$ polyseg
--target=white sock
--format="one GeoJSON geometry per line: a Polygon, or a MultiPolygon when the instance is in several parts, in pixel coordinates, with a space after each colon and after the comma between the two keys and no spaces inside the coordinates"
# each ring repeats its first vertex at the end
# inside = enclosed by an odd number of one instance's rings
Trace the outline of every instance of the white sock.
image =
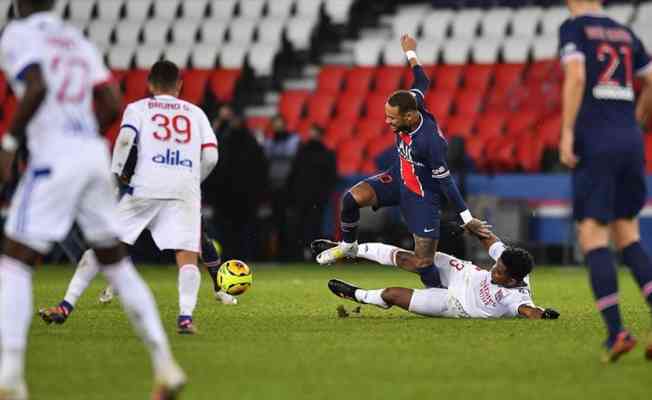
{"type": "Polygon", "coordinates": [[[79,298],[89,286],[91,282],[99,272],[99,266],[93,251],[89,249],[90,250],[85,251],[77,266],[75,273],[69,284],[68,288],[64,297],[65,301],[74,306],[79,298]]]}
{"type": "Polygon", "coordinates": [[[150,351],[155,371],[158,371],[174,362],[166,335],[161,322],[154,298],[149,288],[138,274],[129,258],[125,257],[124,259],[115,264],[103,266],[103,272],[109,282],[120,294],[119,298],[132,323],[150,351]]]}
{"type": "Polygon", "coordinates": [[[25,353],[29,328],[32,318],[33,299],[32,288],[32,271],[30,267],[22,262],[7,256],[0,256],[0,347],[2,351],[0,363],[0,386],[13,386],[24,379],[25,353]]]}
{"type": "Polygon", "coordinates": [[[180,315],[185,316],[191,316],[196,306],[201,280],[201,275],[197,266],[192,264],[185,264],[179,270],[178,283],[179,299],[180,315]]]}
{"type": "Polygon", "coordinates": [[[363,243],[358,246],[358,257],[373,261],[383,265],[396,266],[395,255],[401,249],[395,246],[379,243],[363,243]]]}
{"type": "Polygon", "coordinates": [[[369,290],[357,289],[354,294],[355,298],[362,303],[375,305],[381,308],[386,309],[390,308],[382,298],[382,293],[384,289],[369,290]]]}

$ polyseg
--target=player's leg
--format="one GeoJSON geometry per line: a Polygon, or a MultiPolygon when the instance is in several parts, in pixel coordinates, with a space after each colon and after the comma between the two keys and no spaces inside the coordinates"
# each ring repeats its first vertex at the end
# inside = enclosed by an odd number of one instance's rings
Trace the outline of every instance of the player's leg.
{"type": "Polygon", "coordinates": [[[223,304],[232,305],[237,304],[237,299],[233,296],[221,290],[218,283],[217,276],[218,271],[221,264],[221,257],[213,241],[209,236],[205,228],[205,223],[202,221],[201,246],[201,258],[208,271],[213,283],[214,293],[215,298],[223,304]]]}
{"type": "Polygon", "coordinates": [[[177,324],[177,329],[179,334],[193,334],[197,332],[194,326],[192,316],[197,303],[199,290],[201,282],[201,275],[197,265],[198,257],[198,253],[185,250],[177,250],[176,255],[176,261],[179,268],[178,281],[179,303],[179,314],[177,324]]]}

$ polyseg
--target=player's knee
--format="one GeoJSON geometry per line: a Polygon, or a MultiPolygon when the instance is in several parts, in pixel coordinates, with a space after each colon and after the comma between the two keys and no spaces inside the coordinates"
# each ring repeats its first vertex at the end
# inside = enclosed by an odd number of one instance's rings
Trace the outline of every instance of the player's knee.
{"type": "Polygon", "coordinates": [[[383,290],[384,291],[380,294],[383,300],[388,305],[393,305],[397,303],[400,296],[400,292],[399,288],[390,287],[383,290]]]}
{"type": "Polygon", "coordinates": [[[350,189],[345,195],[350,194],[351,198],[356,202],[358,208],[373,206],[376,204],[376,194],[373,188],[369,184],[365,182],[361,182],[350,189]]]}
{"type": "Polygon", "coordinates": [[[579,223],[577,228],[578,230],[578,240],[583,253],[587,253],[595,249],[608,246],[609,242],[609,231],[607,226],[599,223],[598,221],[588,219],[579,223]]]}
{"type": "Polygon", "coordinates": [[[360,206],[352,194],[351,191],[348,191],[342,196],[341,201],[341,206],[342,212],[351,212],[356,210],[360,208],[360,206]]]}
{"type": "Polygon", "coordinates": [[[613,222],[611,226],[612,235],[614,242],[614,244],[618,250],[621,250],[636,242],[640,241],[640,231],[638,221],[634,219],[632,220],[618,220],[613,222]]]}
{"type": "Polygon", "coordinates": [[[125,245],[121,243],[118,243],[112,246],[101,248],[94,248],[95,255],[98,262],[102,265],[111,265],[115,264],[119,262],[123,259],[128,256],[125,245]]]}

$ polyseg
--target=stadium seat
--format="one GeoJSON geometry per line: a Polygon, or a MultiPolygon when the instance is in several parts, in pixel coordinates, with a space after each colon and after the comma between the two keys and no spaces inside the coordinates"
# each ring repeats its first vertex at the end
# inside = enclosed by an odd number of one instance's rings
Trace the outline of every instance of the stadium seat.
{"type": "Polygon", "coordinates": [[[436,70],[436,75],[435,82],[434,86],[438,89],[442,89],[454,91],[459,86],[465,66],[461,65],[440,65],[436,70]]]}
{"type": "Polygon", "coordinates": [[[327,94],[318,94],[320,93],[311,95],[306,104],[307,106],[307,118],[311,121],[321,126],[326,126],[333,113],[335,102],[335,96],[327,94]]]}
{"type": "Polygon", "coordinates": [[[241,73],[240,69],[217,69],[211,74],[209,82],[210,88],[218,101],[223,102],[228,102],[232,101],[236,85],[241,73]]]}
{"type": "Polygon", "coordinates": [[[540,115],[540,110],[525,110],[516,113],[512,113],[508,116],[507,121],[506,130],[509,136],[513,137],[517,137],[521,136],[524,132],[528,132],[535,127],[540,115]]]}
{"type": "Polygon", "coordinates": [[[369,175],[367,176],[373,175],[379,172],[379,170],[374,160],[368,158],[363,160],[362,166],[360,168],[359,172],[364,175],[369,175]]]}
{"type": "Polygon", "coordinates": [[[480,137],[487,138],[498,136],[501,136],[504,132],[505,128],[506,114],[505,112],[485,112],[479,116],[475,127],[476,135],[480,137]]]}
{"type": "Polygon", "coordinates": [[[485,165],[485,143],[487,139],[478,136],[474,136],[469,138],[465,140],[465,151],[468,157],[472,160],[474,164],[477,169],[483,169],[485,165]]]}
{"type": "Polygon", "coordinates": [[[381,52],[382,52],[385,45],[384,39],[376,37],[368,37],[360,39],[356,42],[353,49],[354,57],[354,64],[361,66],[374,66],[378,65],[381,52]]]}
{"type": "Polygon", "coordinates": [[[516,156],[516,142],[508,137],[495,137],[493,138],[487,139],[485,153],[486,163],[486,167],[493,171],[500,172],[514,171],[518,167],[518,162],[516,156]]]}
{"type": "Polygon", "coordinates": [[[182,13],[184,18],[189,19],[199,19],[204,18],[207,14],[207,10],[208,0],[195,0],[191,1],[182,1],[182,13]]]}
{"type": "Polygon", "coordinates": [[[558,49],[558,39],[556,34],[552,35],[542,36],[535,38],[532,49],[533,57],[533,61],[549,60],[557,57],[558,49]]]}
{"type": "Polygon", "coordinates": [[[444,134],[447,138],[456,137],[468,138],[471,136],[475,120],[475,115],[468,115],[458,114],[450,117],[447,121],[445,125],[443,130],[444,134]]]}
{"type": "Polygon", "coordinates": [[[287,19],[291,13],[292,7],[294,3],[294,0],[272,0],[267,3],[267,15],[272,17],[279,18],[283,20],[287,19]]]}
{"type": "Polygon", "coordinates": [[[148,70],[138,69],[133,69],[128,72],[125,78],[125,90],[124,94],[125,100],[125,104],[127,104],[140,99],[146,97],[148,92],[147,83],[148,70]]]}
{"type": "Polygon", "coordinates": [[[355,127],[354,134],[356,139],[368,144],[373,140],[380,138],[385,128],[386,124],[380,119],[371,119],[366,118],[359,120],[355,127]]]}
{"type": "Polygon", "coordinates": [[[375,138],[367,142],[366,149],[367,156],[372,159],[376,157],[385,151],[395,146],[396,144],[396,137],[393,133],[385,131],[379,135],[375,138]]]}
{"type": "Polygon", "coordinates": [[[537,27],[543,14],[543,9],[540,7],[523,7],[515,10],[512,20],[512,36],[535,37],[537,27]]]}
{"type": "Polygon", "coordinates": [[[544,144],[546,148],[553,148],[553,149],[558,147],[561,129],[561,115],[557,115],[544,119],[539,125],[537,131],[537,136],[542,139],[544,144]]]}
{"type": "Polygon", "coordinates": [[[605,7],[606,14],[615,20],[622,24],[627,25],[632,21],[634,14],[634,5],[630,4],[610,4],[605,7]]]}
{"type": "MultiPolygon", "coordinates": [[[[399,37],[394,37],[396,38],[391,38],[386,41],[385,42],[381,51],[383,55],[383,60],[385,65],[392,66],[404,66],[406,63],[406,57],[401,47],[399,37]]],[[[373,65],[373,62],[368,64],[373,65]]]]}
{"type": "Polygon", "coordinates": [[[236,0],[210,0],[210,4],[211,14],[212,18],[227,20],[231,19],[235,12],[236,4],[239,2],[236,0]]]}
{"type": "Polygon", "coordinates": [[[250,43],[253,39],[254,32],[257,26],[258,20],[252,18],[243,17],[239,18],[233,18],[229,23],[229,42],[250,43]]]}
{"type": "Polygon", "coordinates": [[[314,20],[318,17],[322,7],[323,0],[296,0],[296,17],[307,18],[314,20]]]}
{"type": "Polygon", "coordinates": [[[68,0],[61,0],[54,3],[54,7],[53,10],[54,14],[59,16],[63,18],[68,4],[68,0]]]}
{"type": "Polygon", "coordinates": [[[172,40],[175,44],[180,45],[184,45],[188,46],[197,43],[197,34],[200,24],[200,20],[194,19],[185,19],[178,19],[174,21],[171,27],[171,34],[172,40]]]}
{"type": "Polygon", "coordinates": [[[98,45],[103,47],[107,47],[111,42],[111,38],[115,22],[110,21],[100,20],[91,20],[87,29],[88,38],[94,43],[98,45]]]}
{"type": "Polygon", "coordinates": [[[498,64],[495,69],[494,76],[494,82],[495,80],[494,88],[495,90],[504,91],[508,90],[521,81],[521,76],[524,69],[524,64],[498,64]]]}
{"type": "Polygon", "coordinates": [[[164,48],[164,59],[168,60],[174,63],[178,66],[183,69],[187,68],[189,63],[190,55],[191,50],[189,46],[185,45],[171,45],[164,48]]]}
{"type": "Polygon", "coordinates": [[[454,91],[438,90],[432,90],[427,93],[425,99],[425,103],[428,110],[439,120],[449,115],[451,111],[453,100],[455,93],[454,91]]]}
{"type": "Polygon", "coordinates": [[[207,69],[211,69],[215,67],[216,63],[217,56],[219,49],[219,45],[205,44],[206,43],[196,45],[191,49],[190,60],[193,68],[207,69]]]}
{"type": "Polygon", "coordinates": [[[309,49],[312,33],[317,24],[317,17],[295,16],[288,21],[286,27],[286,35],[287,39],[292,45],[295,51],[296,50],[304,51],[309,49]]]}
{"type": "Polygon", "coordinates": [[[515,36],[517,37],[509,37],[504,40],[502,46],[503,61],[507,63],[523,63],[527,62],[529,56],[531,45],[531,37],[515,36]]]}
{"type": "Polygon", "coordinates": [[[266,43],[271,44],[277,47],[280,47],[282,43],[282,36],[284,28],[285,21],[281,18],[275,17],[268,17],[261,20],[258,24],[257,32],[258,42],[266,43]]]}
{"type": "Polygon", "coordinates": [[[217,45],[222,45],[225,41],[225,34],[227,30],[228,26],[228,20],[214,19],[210,19],[203,22],[199,29],[202,43],[217,45]]]}
{"type": "Polygon", "coordinates": [[[142,25],[141,21],[127,20],[121,20],[116,24],[115,30],[116,42],[119,44],[129,45],[133,45],[138,44],[142,25]]]}
{"type": "Polygon", "coordinates": [[[533,132],[529,132],[522,137],[524,138],[516,143],[516,155],[518,162],[518,164],[523,171],[529,173],[535,173],[541,171],[541,162],[543,157],[544,147],[543,140],[537,137],[533,132]]]}
{"type": "Polygon", "coordinates": [[[446,41],[443,46],[443,60],[446,64],[450,64],[457,65],[466,64],[468,61],[471,46],[473,42],[473,39],[465,38],[453,38],[446,41]]]}
{"type": "Polygon", "coordinates": [[[261,17],[263,9],[265,6],[266,0],[239,0],[239,16],[244,17],[255,19],[261,17]]]}
{"type": "Polygon", "coordinates": [[[131,67],[135,51],[135,46],[123,45],[121,46],[114,46],[109,49],[107,58],[109,66],[114,69],[125,70],[130,69],[131,67]]]}
{"type": "Polygon", "coordinates": [[[543,60],[530,63],[526,72],[525,79],[526,83],[535,82],[542,82],[548,80],[552,74],[553,69],[557,61],[555,60],[543,60]]]}
{"type": "Polygon", "coordinates": [[[325,0],[324,5],[324,11],[326,15],[330,17],[331,21],[336,24],[344,24],[348,21],[349,13],[351,7],[353,3],[353,0],[325,0]]]}
{"type": "Polygon", "coordinates": [[[651,175],[652,171],[652,135],[646,135],[645,138],[645,152],[646,168],[646,172],[651,175]]]}
{"type": "Polygon", "coordinates": [[[4,25],[9,18],[9,10],[11,6],[12,2],[12,0],[0,0],[0,24],[4,25]]]}
{"type": "Polygon", "coordinates": [[[7,96],[8,88],[8,84],[7,82],[4,74],[0,72],[0,104],[2,104],[5,100],[7,96]]]}
{"type": "Polygon", "coordinates": [[[167,36],[170,29],[170,21],[161,19],[150,19],[145,22],[143,29],[143,35],[144,43],[151,45],[161,45],[167,43],[167,36]]]}
{"type": "Polygon", "coordinates": [[[323,65],[317,77],[317,92],[333,94],[339,93],[343,86],[345,76],[347,72],[347,67],[338,65],[323,65]]]}
{"type": "MultiPolygon", "coordinates": [[[[437,63],[439,58],[439,53],[442,47],[443,40],[435,39],[430,39],[426,41],[419,43],[418,51],[419,57],[420,62],[424,65],[433,65],[437,63]]],[[[405,61],[405,55],[404,57],[404,63],[405,61]]]]}
{"type": "Polygon", "coordinates": [[[262,42],[257,42],[252,45],[248,53],[248,63],[256,76],[263,76],[268,77],[272,75],[275,56],[278,51],[277,44],[262,42]]]}
{"type": "Polygon", "coordinates": [[[98,18],[107,21],[117,21],[120,16],[120,12],[123,6],[124,2],[123,0],[102,0],[97,2],[97,10],[98,18]]]}
{"type": "Polygon", "coordinates": [[[307,100],[310,96],[310,92],[305,90],[286,90],[281,95],[278,106],[278,112],[285,120],[288,125],[292,123],[296,124],[299,120],[303,112],[307,100]]]}
{"type": "Polygon", "coordinates": [[[454,100],[455,108],[457,114],[470,115],[475,115],[479,113],[482,104],[483,98],[483,92],[480,91],[474,88],[469,88],[457,92],[454,100]]]}
{"type": "Polygon", "coordinates": [[[432,39],[436,39],[440,40],[446,38],[448,30],[453,20],[455,13],[451,10],[444,9],[442,10],[434,10],[423,20],[422,29],[422,37],[425,39],[419,42],[429,41],[432,39]]]}
{"type": "Polygon", "coordinates": [[[69,0],[68,7],[68,11],[69,19],[76,20],[90,20],[95,4],[95,0],[69,0]]]}
{"type": "Polygon", "coordinates": [[[400,88],[402,76],[404,75],[405,68],[403,65],[399,67],[391,66],[379,67],[376,72],[375,85],[375,91],[382,92],[392,92],[400,88]]]}
{"type": "Polygon", "coordinates": [[[493,71],[493,64],[472,64],[467,66],[464,72],[464,87],[468,89],[474,89],[481,93],[485,91],[489,85],[493,71]]]}
{"type": "Polygon", "coordinates": [[[336,114],[337,119],[342,120],[346,120],[354,122],[358,119],[361,113],[363,106],[364,101],[363,97],[358,95],[354,93],[347,93],[345,92],[340,94],[338,98],[335,106],[336,114]]]}
{"type": "Polygon", "coordinates": [[[266,134],[269,128],[270,124],[271,118],[267,116],[251,116],[246,118],[246,124],[247,128],[251,130],[254,134],[259,133],[266,134]]]}
{"type": "Polygon", "coordinates": [[[328,125],[325,131],[324,136],[325,142],[328,142],[328,146],[332,149],[336,148],[338,144],[352,139],[358,141],[357,138],[353,138],[353,131],[354,125],[347,123],[351,121],[333,119],[328,125]]]}
{"type": "Polygon", "coordinates": [[[501,37],[505,36],[508,26],[511,21],[513,13],[512,9],[508,8],[491,8],[483,15],[481,20],[482,36],[487,37],[501,38],[501,37]]]}
{"type": "Polygon", "coordinates": [[[483,11],[479,9],[462,9],[456,13],[452,21],[452,34],[453,38],[474,38],[478,29],[478,26],[483,15],[483,11]]]}
{"type": "Polygon", "coordinates": [[[563,6],[554,6],[556,7],[551,7],[544,11],[541,22],[542,30],[542,35],[557,35],[561,25],[566,19],[570,17],[567,7],[563,6]]]}
{"type": "Polygon", "coordinates": [[[211,72],[207,70],[186,70],[183,74],[183,84],[180,96],[183,99],[199,106],[203,101],[205,95],[209,77],[211,72]]]}
{"type": "MultiPolygon", "coordinates": [[[[150,9],[152,5],[152,0],[129,0],[125,2],[126,17],[131,20],[143,21],[148,16],[150,9]]],[[[100,0],[101,3],[104,0],[100,0]]]]}
{"type": "Polygon", "coordinates": [[[473,42],[472,49],[472,57],[474,62],[484,64],[495,63],[498,59],[499,54],[499,50],[502,44],[502,39],[496,38],[481,38],[473,42]]]}
{"type": "Polygon", "coordinates": [[[430,9],[430,7],[422,5],[407,5],[399,8],[396,14],[392,16],[392,19],[390,23],[393,37],[399,37],[403,34],[407,33],[414,37],[417,36],[418,29],[430,9]]]}
{"type": "Polygon", "coordinates": [[[372,81],[374,78],[376,69],[368,67],[355,67],[350,69],[346,75],[346,83],[345,87],[347,92],[356,93],[363,95],[367,93],[370,89],[372,81]]]}
{"type": "MultiPolygon", "coordinates": [[[[308,118],[304,118],[293,126],[286,122],[287,130],[294,131],[298,134],[302,141],[306,141],[308,139],[311,127],[316,124],[308,118]]],[[[321,127],[321,125],[317,125],[321,127]]]]}
{"type": "Polygon", "coordinates": [[[388,97],[388,93],[384,92],[373,92],[366,96],[365,105],[365,114],[367,118],[378,119],[383,119],[385,116],[385,111],[384,107],[388,97]]]}
{"type": "MultiPolygon", "coordinates": [[[[154,16],[157,18],[171,20],[176,19],[177,15],[181,1],[179,0],[154,0],[154,16]]],[[[186,1],[184,3],[190,3],[193,2],[186,1]]]]}
{"type": "Polygon", "coordinates": [[[134,60],[136,68],[143,69],[149,69],[157,61],[161,59],[162,53],[162,47],[150,45],[149,44],[140,46],[136,49],[135,56],[134,60]]]}
{"type": "Polygon", "coordinates": [[[245,63],[246,54],[247,54],[249,45],[245,43],[229,42],[221,46],[220,57],[220,64],[223,68],[230,69],[239,69],[243,67],[245,63]]]}

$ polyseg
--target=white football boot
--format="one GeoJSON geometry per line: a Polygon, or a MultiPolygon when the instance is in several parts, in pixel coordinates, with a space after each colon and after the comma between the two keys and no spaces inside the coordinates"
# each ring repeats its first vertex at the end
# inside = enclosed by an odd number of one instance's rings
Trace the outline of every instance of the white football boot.
{"type": "Polygon", "coordinates": [[[358,253],[358,243],[356,242],[351,243],[343,242],[339,242],[335,246],[323,251],[317,255],[316,260],[320,265],[329,265],[346,258],[356,258],[358,253]]]}
{"type": "Polygon", "coordinates": [[[222,303],[223,304],[230,305],[234,305],[238,304],[238,301],[236,297],[220,290],[215,292],[214,293],[216,300],[222,303]]]}

